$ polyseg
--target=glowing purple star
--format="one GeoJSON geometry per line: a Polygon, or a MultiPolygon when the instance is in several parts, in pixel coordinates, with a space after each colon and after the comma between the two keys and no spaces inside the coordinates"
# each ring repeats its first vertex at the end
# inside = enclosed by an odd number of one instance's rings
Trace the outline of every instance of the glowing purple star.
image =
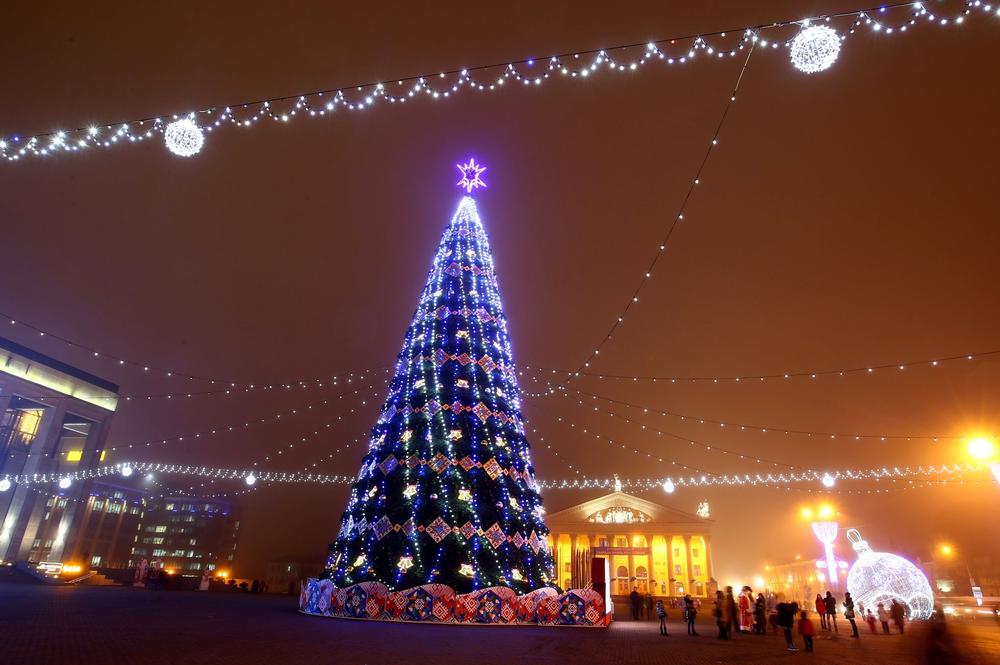
{"type": "Polygon", "coordinates": [[[480,175],[486,171],[486,167],[476,164],[474,158],[471,158],[467,164],[456,164],[456,167],[462,175],[461,180],[456,184],[467,189],[467,193],[471,193],[472,190],[478,187],[487,188],[486,183],[481,179],[480,175]]]}

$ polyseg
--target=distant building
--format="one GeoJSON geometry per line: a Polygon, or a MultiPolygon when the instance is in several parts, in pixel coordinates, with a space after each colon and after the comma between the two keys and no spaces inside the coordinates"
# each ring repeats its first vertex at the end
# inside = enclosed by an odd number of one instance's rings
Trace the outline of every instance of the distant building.
{"type": "Polygon", "coordinates": [[[591,561],[595,556],[607,558],[610,565],[610,592],[623,607],[627,607],[627,597],[633,589],[659,597],[681,597],[686,594],[706,598],[715,588],[710,533],[713,521],[621,492],[617,491],[547,516],[545,522],[550,531],[548,538],[557,573],[556,582],[563,588],[580,588],[589,585],[591,561]]]}
{"type": "Polygon", "coordinates": [[[300,581],[312,577],[318,577],[324,568],[323,561],[314,557],[298,556],[288,556],[272,560],[268,562],[266,581],[268,591],[272,593],[298,593],[300,581]]]}
{"type": "MultiPolygon", "coordinates": [[[[110,382],[11,341],[0,337],[0,478],[25,474],[60,474],[95,468],[106,457],[105,445],[118,400],[118,386],[110,382]]],[[[71,563],[89,566],[92,562],[69,557],[113,556],[108,549],[95,550],[116,540],[115,533],[106,533],[114,520],[97,519],[107,505],[124,506],[127,500],[115,497],[110,505],[101,497],[101,511],[94,510],[91,482],[74,482],[65,487],[52,483],[15,484],[3,483],[4,491],[0,492],[0,561],[49,561],[71,563]],[[84,523],[99,532],[88,537],[84,523]]],[[[104,490],[99,490],[96,495],[104,497],[104,490]]]]}
{"type": "Polygon", "coordinates": [[[132,550],[130,567],[145,557],[150,564],[160,560],[161,567],[177,574],[200,575],[206,569],[217,574],[230,573],[238,542],[239,522],[233,503],[220,499],[185,496],[167,496],[148,499],[137,538],[132,550]]]}

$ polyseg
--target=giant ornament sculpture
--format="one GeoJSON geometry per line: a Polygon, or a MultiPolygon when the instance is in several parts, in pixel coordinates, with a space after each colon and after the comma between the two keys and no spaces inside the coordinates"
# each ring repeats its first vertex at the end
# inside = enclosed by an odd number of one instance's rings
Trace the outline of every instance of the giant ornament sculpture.
{"type": "Polygon", "coordinates": [[[846,534],[858,556],[848,573],[847,586],[855,602],[874,610],[880,602],[888,608],[893,599],[900,601],[908,608],[909,619],[928,619],[933,612],[933,594],[927,578],[917,566],[903,557],[890,553],[874,552],[856,529],[849,529],[846,534]]]}

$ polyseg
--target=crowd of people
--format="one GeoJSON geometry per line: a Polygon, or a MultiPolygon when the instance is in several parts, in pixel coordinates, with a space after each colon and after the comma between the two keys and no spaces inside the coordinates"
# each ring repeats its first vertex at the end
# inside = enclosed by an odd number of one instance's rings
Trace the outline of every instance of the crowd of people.
{"type": "MultiPolygon", "coordinates": [[[[868,625],[871,634],[879,634],[879,623],[883,634],[891,634],[890,624],[899,634],[905,633],[906,607],[894,598],[888,602],[879,602],[875,608],[856,603],[849,592],[845,592],[839,604],[843,612],[838,612],[838,601],[831,591],[817,595],[811,608],[793,601],[780,601],[772,595],[754,594],[750,586],[744,586],[736,596],[732,586],[717,591],[711,609],[718,631],[718,639],[729,640],[736,633],[765,635],[769,626],[773,632],[782,631],[788,651],[799,651],[793,634],[797,631],[807,652],[813,651],[817,627],[810,615],[814,610],[819,619],[819,630],[839,634],[838,613],[848,622],[845,628],[851,638],[860,638],[858,621],[868,625]]],[[[667,607],[662,600],[657,600],[653,609],[648,596],[644,597],[635,589],[630,596],[633,619],[639,620],[644,610],[654,609],[661,636],[668,636],[667,623],[667,607]]],[[[695,623],[701,606],[699,599],[686,595],[678,602],[668,601],[671,607],[679,607],[689,636],[698,636],[695,623]]]]}

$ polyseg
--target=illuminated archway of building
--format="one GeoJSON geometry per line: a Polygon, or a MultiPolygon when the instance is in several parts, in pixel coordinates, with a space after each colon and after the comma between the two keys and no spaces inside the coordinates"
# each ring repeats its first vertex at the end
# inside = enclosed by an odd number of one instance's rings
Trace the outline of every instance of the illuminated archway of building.
{"type": "Polygon", "coordinates": [[[696,595],[703,596],[708,583],[707,572],[708,567],[706,545],[704,538],[701,536],[692,536],[690,539],[690,554],[691,564],[690,579],[694,580],[690,592],[696,595]]]}

